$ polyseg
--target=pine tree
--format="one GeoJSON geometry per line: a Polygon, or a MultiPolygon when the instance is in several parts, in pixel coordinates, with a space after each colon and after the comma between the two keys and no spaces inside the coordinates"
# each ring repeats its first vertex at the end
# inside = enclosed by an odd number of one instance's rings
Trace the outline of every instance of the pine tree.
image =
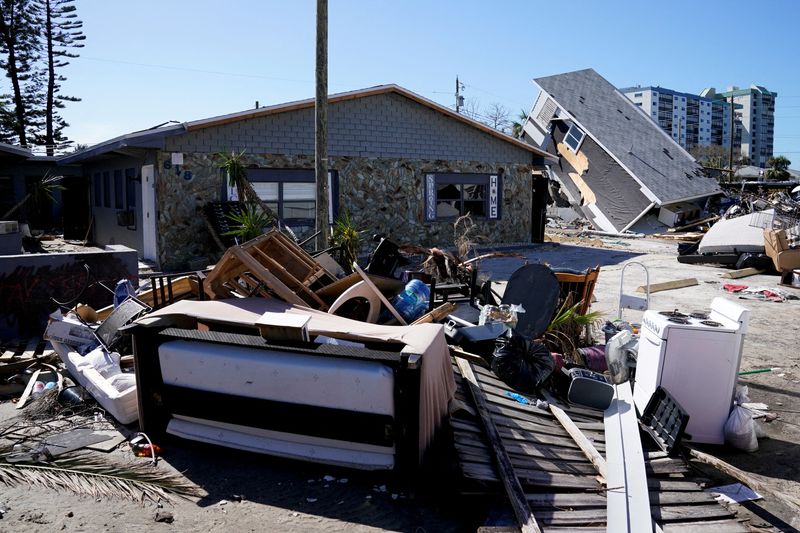
{"type": "Polygon", "coordinates": [[[85,36],[82,31],[82,22],[77,17],[74,0],[37,0],[43,24],[43,43],[46,54],[46,70],[47,88],[44,114],[45,128],[43,139],[48,155],[53,155],[56,143],[65,144],[67,141],[62,132],[68,125],[58,111],[64,108],[64,102],[77,102],[79,98],[60,94],[61,82],[67,79],[57,71],[69,64],[68,58],[77,58],[79,56],[71,50],[84,47],[85,36]]]}
{"type": "Polygon", "coordinates": [[[40,48],[38,39],[40,23],[32,0],[0,0],[0,68],[4,69],[11,85],[12,93],[1,98],[9,103],[4,105],[0,125],[11,130],[11,135],[5,135],[21,145],[26,146],[35,139],[37,130],[42,126],[42,111],[40,105],[41,78],[36,69],[36,63],[39,57],[40,48]]]}

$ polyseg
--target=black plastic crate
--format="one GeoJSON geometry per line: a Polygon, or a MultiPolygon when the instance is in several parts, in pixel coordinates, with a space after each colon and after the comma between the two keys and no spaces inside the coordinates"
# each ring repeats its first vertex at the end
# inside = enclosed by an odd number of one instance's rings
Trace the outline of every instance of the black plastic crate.
{"type": "Polygon", "coordinates": [[[658,387],[647,404],[640,418],[640,424],[644,431],[648,433],[662,450],[670,454],[675,450],[683,437],[688,422],[689,416],[676,400],[663,387],[658,387]]]}

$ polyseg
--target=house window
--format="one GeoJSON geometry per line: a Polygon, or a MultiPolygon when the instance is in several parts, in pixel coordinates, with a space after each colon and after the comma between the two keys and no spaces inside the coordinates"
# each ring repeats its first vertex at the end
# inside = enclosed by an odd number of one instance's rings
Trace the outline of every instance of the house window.
{"type": "Polygon", "coordinates": [[[577,153],[584,138],[585,134],[581,129],[574,124],[572,124],[566,134],[564,138],[565,143],[573,152],[577,153]]]}
{"type": "MultiPolygon", "coordinates": [[[[316,192],[315,175],[313,170],[297,169],[249,169],[247,176],[257,194],[277,215],[283,223],[289,226],[296,232],[302,235],[313,231],[315,227],[316,211],[316,192]]],[[[338,177],[336,171],[330,171],[329,176],[329,188],[333,191],[329,194],[330,212],[329,222],[335,219],[338,214],[338,177]]]]}
{"type": "Polygon", "coordinates": [[[129,168],[125,170],[126,188],[126,209],[130,210],[136,207],[136,189],[135,185],[136,177],[136,172],[134,168],[129,168]]]}
{"type": "Polygon", "coordinates": [[[101,175],[98,171],[93,176],[94,200],[94,207],[102,207],[102,196],[101,175]]]}
{"type": "Polygon", "coordinates": [[[121,170],[114,170],[114,189],[115,209],[123,209],[124,202],[123,171],[121,170]]]}
{"type": "Polygon", "coordinates": [[[103,179],[103,206],[107,208],[111,208],[111,180],[109,171],[105,171],[102,173],[103,179]]]}
{"type": "Polygon", "coordinates": [[[500,218],[501,175],[470,174],[426,174],[425,193],[426,203],[425,207],[426,215],[426,220],[431,221],[443,219],[451,219],[468,214],[476,219],[496,219],[500,218]]]}

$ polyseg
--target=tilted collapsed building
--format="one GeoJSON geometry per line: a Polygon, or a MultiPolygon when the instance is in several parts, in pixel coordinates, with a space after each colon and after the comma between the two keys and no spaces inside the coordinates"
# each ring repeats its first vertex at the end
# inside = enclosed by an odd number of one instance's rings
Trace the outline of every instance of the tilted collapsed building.
{"type": "Polygon", "coordinates": [[[592,68],[578,71],[535,79],[534,83],[541,90],[523,128],[523,140],[559,157],[559,163],[548,165],[549,176],[559,182],[568,199],[598,230],[617,233],[629,230],[648,213],[665,208],[675,211],[691,208],[686,203],[701,201],[720,192],[718,182],[705,175],[700,165],[647,115],[592,68]]]}

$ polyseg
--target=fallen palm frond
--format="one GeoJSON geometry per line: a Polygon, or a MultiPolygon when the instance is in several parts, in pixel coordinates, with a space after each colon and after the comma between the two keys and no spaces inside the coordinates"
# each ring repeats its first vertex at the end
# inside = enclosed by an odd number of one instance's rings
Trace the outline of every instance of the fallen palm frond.
{"type": "Polygon", "coordinates": [[[153,501],[164,500],[171,501],[170,494],[185,497],[203,495],[203,490],[179,476],[155,470],[149,462],[123,464],[100,461],[87,454],[78,454],[70,457],[60,458],[52,463],[0,463],[0,483],[10,486],[15,485],[25,485],[60,490],[67,490],[80,494],[94,497],[125,498],[135,501],[149,499],[153,501]]]}

